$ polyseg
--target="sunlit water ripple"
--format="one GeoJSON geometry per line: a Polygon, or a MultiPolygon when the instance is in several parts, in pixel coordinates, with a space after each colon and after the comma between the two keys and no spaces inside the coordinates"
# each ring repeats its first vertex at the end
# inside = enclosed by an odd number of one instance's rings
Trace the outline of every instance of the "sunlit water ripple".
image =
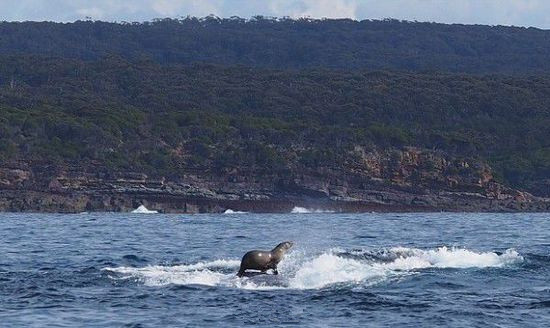
{"type": "Polygon", "coordinates": [[[62,327],[145,326],[245,326],[249,325],[331,327],[399,327],[403,326],[486,327],[544,327],[550,322],[550,214],[450,214],[446,213],[374,214],[297,213],[290,214],[264,215],[240,213],[208,215],[116,214],[107,213],[68,215],[36,214],[0,214],[0,326],[57,326],[62,327]],[[245,278],[236,278],[241,256],[249,249],[269,249],[284,240],[295,240],[295,246],[279,266],[279,276],[261,275],[245,278]]]}

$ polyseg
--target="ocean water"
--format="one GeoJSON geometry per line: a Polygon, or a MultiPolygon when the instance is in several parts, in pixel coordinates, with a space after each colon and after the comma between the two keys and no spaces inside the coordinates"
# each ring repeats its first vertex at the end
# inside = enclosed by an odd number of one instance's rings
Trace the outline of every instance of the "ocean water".
{"type": "Polygon", "coordinates": [[[548,327],[550,323],[550,214],[481,214],[463,213],[357,214],[311,213],[301,210],[291,214],[257,214],[235,213],[208,215],[123,214],[99,213],[67,215],[55,214],[0,214],[0,327],[235,327],[260,325],[270,327],[548,327]],[[292,240],[296,244],[279,265],[279,275],[263,275],[241,278],[235,276],[243,253],[252,249],[270,249],[283,240],[292,240]]]}

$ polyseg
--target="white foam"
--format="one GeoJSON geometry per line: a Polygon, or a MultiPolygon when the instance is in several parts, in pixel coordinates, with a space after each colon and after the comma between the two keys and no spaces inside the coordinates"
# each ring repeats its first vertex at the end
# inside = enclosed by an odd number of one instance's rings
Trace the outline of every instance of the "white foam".
{"type": "Polygon", "coordinates": [[[231,209],[226,209],[228,210],[225,210],[223,214],[246,214],[249,212],[239,211],[235,211],[231,209]]]}
{"type": "Polygon", "coordinates": [[[148,266],[140,268],[130,267],[105,268],[104,270],[117,273],[122,275],[118,279],[126,279],[133,278],[138,280],[149,286],[161,286],[170,284],[183,285],[204,285],[209,286],[226,285],[224,282],[231,276],[235,275],[234,273],[230,275],[215,270],[224,269],[232,269],[236,270],[240,265],[240,261],[234,260],[217,260],[210,262],[201,262],[189,265],[163,266],[148,266]]]}
{"type": "Polygon", "coordinates": [[[301,214],[320,213],[334,213],[334,211],[317,209],[309,209],[304,207],[300,207],[296,206],[291,211],[292,214],[301,214]]]}
{"type": "Polygon", "coordinates": [[[303,265],[290,280],[289,286],[298,289],[313,289],[325,287],[325,286],[338,283],[357,283],[369,278],[373,278],[384,274],[380,270],[355,260],[342,258],[329,253],[330,254],[323,254],[308,262],[303,265]]]}
{"type": "Polygon", "coordinates": [[[443,268],[473,268],[500,267],[518,262],[523,261],[523,257],[518,254],[515,250],[511,249],[506,250],[503,254],[499,255],[493,252],[476,252],[465,249],[441,247],[435,250],[426,250],[403,248],[394,248],[390,250],[398,254],[402,254],[392,263],[387,265],[395,269],[406,270],[430,267],[443,268]]]}
{"type": "Polygon", "coordinates": [[[389,262],[370,262],[336,256],[332,251],[323,254],[308,262],[304,263],[290,280],[289,286],[300,289],[320,288],[337,283],[356,283],[368,280],[372,283],[397,275],[414,273],[415,270],[430,268],[456,268],[460,269],[471,268],[501,267],[523,261],[523,257],[514,250],[510,249],[501,255],[491,252],[480,253],[464,249],[443,247],[433,250],[425,250],[406,248],[393,248],[388,252],[396,256],[394,260],[389,262]]]}
{"type": "Polygon", "coordinates": [[[493,252],[477,252],[465,249],[441,247],[436,249],[426,250],[411,248],[393,248],[376,252],[351,252],[346,256],[338,255],[342,251],[333,249],[314,256],[298,251],[290,252],[279,265],[280,276],[276,278],[267,276],[237,278],[236,273],[240,264],[239,260],[218,260],[185,265],[168,266],[126,267],[108,268],[104,270],[119,274],[112,279],[135,279],[148,286],[181,285],[194,285],[219,286],[246,289],[317,289],[332,286],[336,284],[360,284],[366,286],[390,279],[393,277],[421,273],[424,268],[454,268],[459,269],[472,268],[502,267],[523,261],[523,257],[514,250],[510,249],[500,255],[493,252]],[[366,254],[383,254],[384,259],[370,256],[361,257],[366,254]]]}
{"type": "Polygon", "coordinates": [[[147,214],[154,214],[159,212],[155,210],[150,210],[145,207],[144,205],[140,205],[137,209],[135,209],[130,213],[147,214]]]}

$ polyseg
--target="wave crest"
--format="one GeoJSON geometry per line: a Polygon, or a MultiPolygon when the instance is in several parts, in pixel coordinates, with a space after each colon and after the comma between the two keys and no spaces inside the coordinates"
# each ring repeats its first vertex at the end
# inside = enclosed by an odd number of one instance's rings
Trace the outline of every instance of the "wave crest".
{"type": "Polygon", "coordinates": [[[226,209],[223,213],[224,214],[248,214],[248,212],[242,211],[238,211],[230,209],[226,209]]]}
{"type": "Polygon", "coordinates": [[[296,206],[291,210],[291,214],[302,214],[321,213],[335,213],[335,212],[330,210],[312,209],[301,207],[296,206]]]}
{"type": "Polygon", "coordinates": [[[131,211],[131,213],[138,214],[156,214],[159,212],[155,210],[150,210],[146,207],[144,205],[140,205],[139,207],[131,211]]]}
{"type": "Polygon", "coordinates": [[[218,286],[247,289],[278,289],[282,288],[299,289],[315,289],[342,284],[353,284],[372,285],[399,276],[421,273],[424,268],[454,268],[458,269],[473,268],[501,267],[518,263],[523,261],[523,257],[511,248],[500,255],[494,252],[477,252],[465,249],[441,247],[436,249],[427,250],[398,247],[389,249],[345,252],[333,249],[314,256],[296,251],[288,255],[279,265],[280,276],[261,275],[247,278],[237,278],[235,274],[240,264],[239,260],[218,260],[187,265],[165,266],[127,267],[105,268],[104,270],[114,274],[113,279],[135,279],[148,286],[181,285],[195,285],[218,286]]]}

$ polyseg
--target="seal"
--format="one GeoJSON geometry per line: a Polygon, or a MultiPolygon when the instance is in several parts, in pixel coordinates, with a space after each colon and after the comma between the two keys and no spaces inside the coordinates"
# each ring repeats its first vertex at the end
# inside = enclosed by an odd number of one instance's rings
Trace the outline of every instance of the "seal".
{"type": "Polygon", "coordinates": [[[278,263],[282,260],[287,251],[292,247],[294,243],[290,241],[286,241],[277,245],[274,249],[270,251],[254,250],[248,252],[243,256],[240,267],[239,271],[237,274],[238,277],[242,277],[247,269],[258,270],[262,272],[262,273],[266,273],[267,270],[272,269],[273,270],[273,274],[278,275],[277,267],[278,263]]]}

